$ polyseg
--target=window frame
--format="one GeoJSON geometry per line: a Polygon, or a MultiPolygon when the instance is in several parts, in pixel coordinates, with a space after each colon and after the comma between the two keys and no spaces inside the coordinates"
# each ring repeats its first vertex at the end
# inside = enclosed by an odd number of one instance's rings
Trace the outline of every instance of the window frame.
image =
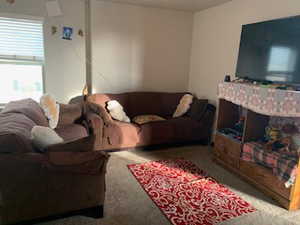
{"type": "MultiPolygon", "coordinates": [[[[15,57],[9,57],[2,55],[0,55],[0,64],[22,65],[40,65],[42,68],[42,93],[45,94],[46,87],[45,80],[45,31],[45,27],[44,18],[42,17],[27,16],[23,15],[7,13],[0,13],[0,17],[2,17],[14,19],[38,21],[42,24],[43,32],[43,45],[44,59],[42,60],[30,59],[26,59],[26,57],[23,58],[23,59],[15,57]]],[[[0,101],[0,111],[4,108],[7,103],[1,103],[0,101]]]]}

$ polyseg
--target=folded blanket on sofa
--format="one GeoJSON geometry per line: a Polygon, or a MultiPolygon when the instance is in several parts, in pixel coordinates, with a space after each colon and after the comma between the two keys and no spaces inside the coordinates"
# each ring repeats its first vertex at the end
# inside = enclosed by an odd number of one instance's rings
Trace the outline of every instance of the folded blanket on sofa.
{"type": "Polygon", "coordinates": [[[257,163],[268,168],[272,169],[274,175],[280,179],[286,182],[285,184],[287,188],[294,183],[295,178],[297,170],[298,161],[298,157],[296,156],[274,152],[269,151],[265,150],[262,144],[255,142],[249,142],[244,145],[241,158],[242,160],[257,163]]]}

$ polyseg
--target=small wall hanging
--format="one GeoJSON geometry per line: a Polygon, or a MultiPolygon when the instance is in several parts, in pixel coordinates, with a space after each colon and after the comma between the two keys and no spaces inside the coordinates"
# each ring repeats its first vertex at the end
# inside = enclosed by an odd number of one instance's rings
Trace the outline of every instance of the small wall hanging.
{"type": "Polygon", "coordinates": [[[51,34],[53,35],[57,33],[57,27],[56,26],[52,26],[51,29],[51,34]]]}
{"type": "Polygon", "coordinates": [[[83,37],[84,35],[84,33],[82,29],[79,29],[78,34],[79,36],[83,37]]]}
{"type": "Polygon", "coordinates": [[[63,37],[62,38],[66,40],[72,40],[73,30],[73,28],[69,27],[63,27],[63,37]]]}

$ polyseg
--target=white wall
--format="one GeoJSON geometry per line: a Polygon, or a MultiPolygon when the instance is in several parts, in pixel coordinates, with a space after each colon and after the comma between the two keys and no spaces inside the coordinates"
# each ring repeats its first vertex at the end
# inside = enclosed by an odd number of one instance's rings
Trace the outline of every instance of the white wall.
{"type": "Polygon", "coordinates": [[[189,85],[189,90],[195,93],[200,97],[204,97],[209,98],[212,102],[216,103],[217,97],[217,86],[224,78],[225,74],[235,74],[239,45],[242,24],[246,24],[283,17],[291,16],[300,14],[300,0],[234,0],[219,6],[196,13],[194,17],[194,26],[192,47],[191,62],[189,85]]]}
{"type": "Polygon", "coordinates": [[[92,3],[92,36],[93,66],[93,86],[94,92],[119,92],[140,90],[149,91],[186,91],[188,87],[189,64],[192,34],[192,29],[193,15],[190,13],[171,10],[156,9],[130,5],[93,0],[92,3]]]}
{"type": "Polygon", "coordinates": [[[46,9],[44,0],[18,0],[15,4],[11,5],[7,4],[6,1],[0,1],[0,13],[8,13],[25,15],[45,18],[44,34],[45,44],[45,55],[46,59],[45,74],[45,91],[52,94],[61,102],[66,102],[73,96],[80,94],[85,82],[85,39],[77,35],[78,29],[84,29],[84,2],[80,0],[60,0],[63,16],[52,18],[47,17],[46,9]],[[73,41],[61,40],[62,28],[64,26],[70,26],[74,28],[74,36],[73,41]],[[52,37],[51,33],[51,26],[58,26],[58,33],[52,37]]]}

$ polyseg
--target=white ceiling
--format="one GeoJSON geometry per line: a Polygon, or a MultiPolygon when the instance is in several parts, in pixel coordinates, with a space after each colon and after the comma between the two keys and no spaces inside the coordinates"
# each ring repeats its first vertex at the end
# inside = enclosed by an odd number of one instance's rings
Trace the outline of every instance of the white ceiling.
{"type": "Polygon", "coordinates": [[[209,8],[218,5],[231,1],[232,0],[105,0],[107,1],[123,3],[139,5],[162,8],[179,10],[190,11],[194,12],[209,8]]]}

